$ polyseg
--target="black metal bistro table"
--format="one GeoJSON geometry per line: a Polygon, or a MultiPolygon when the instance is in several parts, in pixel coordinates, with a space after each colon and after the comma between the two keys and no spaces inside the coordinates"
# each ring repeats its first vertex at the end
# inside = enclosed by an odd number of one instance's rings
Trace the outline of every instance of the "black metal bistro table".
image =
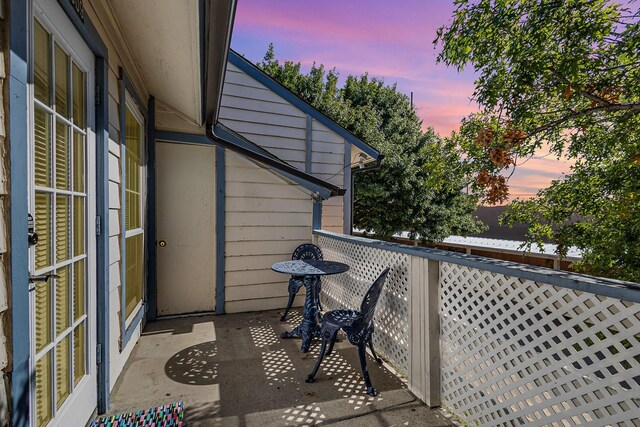
{"type": "Polygon", "coordinates": [[[303,281],[306,291],[303,313],[303,321],[290,332],[283,332],[282,338],[300,337],[302,339],[301,350],[307,353],[312,339],[318,335],[319,331],[319,303],[318,299],[319,295],[316,288],[319,282],[319,277],[322,276],[343,273],[349,270],[349,265],[335,261],[319,260],[290,260],[276,263],[272,265],[272,270],[281,273],[296,276],[303,277],[303,281]]]}

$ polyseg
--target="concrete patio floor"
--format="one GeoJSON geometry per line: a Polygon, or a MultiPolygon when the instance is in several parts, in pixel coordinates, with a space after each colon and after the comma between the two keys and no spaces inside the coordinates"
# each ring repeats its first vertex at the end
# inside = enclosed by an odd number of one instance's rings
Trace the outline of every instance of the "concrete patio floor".
{"type": "Polygon", "coordinates": [[[282,340],[280,334],[300,322],[301,316],[298,311],[290,313],[288,322],[279,322],[280,313],[276,311],[213,316],[209,315],[168,319],[147,324],[113,391],[109,413],[118,413],[147,408],[170,402],[185,401],[186,426],[282,426],[286,425],[393,426],[452,426],[454,421],[443,411],[429,409],[407,390],[405,384],[383,366],[378,366],[369,356],[368,363],[373,384],[379,394],[375,397],[368,396],[361,378],[356,349],[345,340],[338,342],[333,354],[324,361],[314,383],[308,385],[304,380],[313,367],[320,346],[316,342],[308,354],[300,353],[300,339],[282,340]]]}

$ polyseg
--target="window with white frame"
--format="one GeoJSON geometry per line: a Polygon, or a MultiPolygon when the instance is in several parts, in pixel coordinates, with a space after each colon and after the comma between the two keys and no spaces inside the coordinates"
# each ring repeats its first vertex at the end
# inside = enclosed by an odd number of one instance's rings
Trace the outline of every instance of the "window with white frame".
{"type": "Polygon", "coordinates": [[[144,295],[144,215],[144,158],[144,118],[135,104],[127,93],[125,107],[123,128],[124,136],[124,145],[121,152],[123,169],[123,198],[122,203],[124,227],[123,245],[124,259],[123,308],[125,323],[125,327],[128,327],[140,311],[144,295]]]}

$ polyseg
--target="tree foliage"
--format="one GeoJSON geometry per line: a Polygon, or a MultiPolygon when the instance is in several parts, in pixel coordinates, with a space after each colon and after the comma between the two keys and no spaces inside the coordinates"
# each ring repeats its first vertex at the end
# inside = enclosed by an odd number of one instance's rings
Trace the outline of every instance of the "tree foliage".
{"type": "Polygon", "coordinates": [[[437,60],[461,70],[471,64],[477,73],[473,97],[481,107],[479,112],[464,119],[456,138],[476,172],[475,188],[489,202],[504,202],[509,194],[504,174],[545,144],[558,157],[563,156],[575,162],[570,173],[539,192],[535,198],[512,202],[503,221],[529,224],[528,245],[547,239],[556,240],[560,254],[565,254],[568,246],[576,246],[583,251],[583,259],[575,266],[584,272],[640,282],[640,124],[640,13],[634,0],[624,5],[609,0],[458,0],[451,23],[439,29],[434,44],[442,46],[437,60]]]}
{"type": "Polygon", "coordinates": [[[441,138],[431,129],[421,131],[421,122],[406,95],[398,92],[395,85],[385,85],[384,81],[367,75],[349,76],[339,88],[339,76],[335,69],[328,70],[322,65],[313,65],[308,73],[302,72],[300,63],[288,61],[281,63],[276,58],[271,44],[264,58],[258,67],[340,125],[384,154],[385,158],[380,169],[354,175],[354,227],[372,233],[381,238],[390,238],[393,234],[408,231],[412,239],[419,238],[426,242],[437,242],[452,234],[462,235],[481,231],[483,225],[472,216],[477,203],[477,197],[467,195],[463,191],[468,180],[465,176],[465,169],[454,144],[441,138]]]}

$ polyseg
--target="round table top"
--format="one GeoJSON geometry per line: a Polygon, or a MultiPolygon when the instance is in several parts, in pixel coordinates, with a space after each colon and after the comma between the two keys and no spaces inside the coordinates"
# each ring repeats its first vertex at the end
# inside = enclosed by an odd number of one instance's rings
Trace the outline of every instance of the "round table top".
{"type": "Polygon", "coordinates": [[[297,276],[317,276],[337,274],[348,271],[350,267],[346,264],[335,261],[319,260],[293,260],[274,263],[271,270],[281,273],[297,276]]]}

